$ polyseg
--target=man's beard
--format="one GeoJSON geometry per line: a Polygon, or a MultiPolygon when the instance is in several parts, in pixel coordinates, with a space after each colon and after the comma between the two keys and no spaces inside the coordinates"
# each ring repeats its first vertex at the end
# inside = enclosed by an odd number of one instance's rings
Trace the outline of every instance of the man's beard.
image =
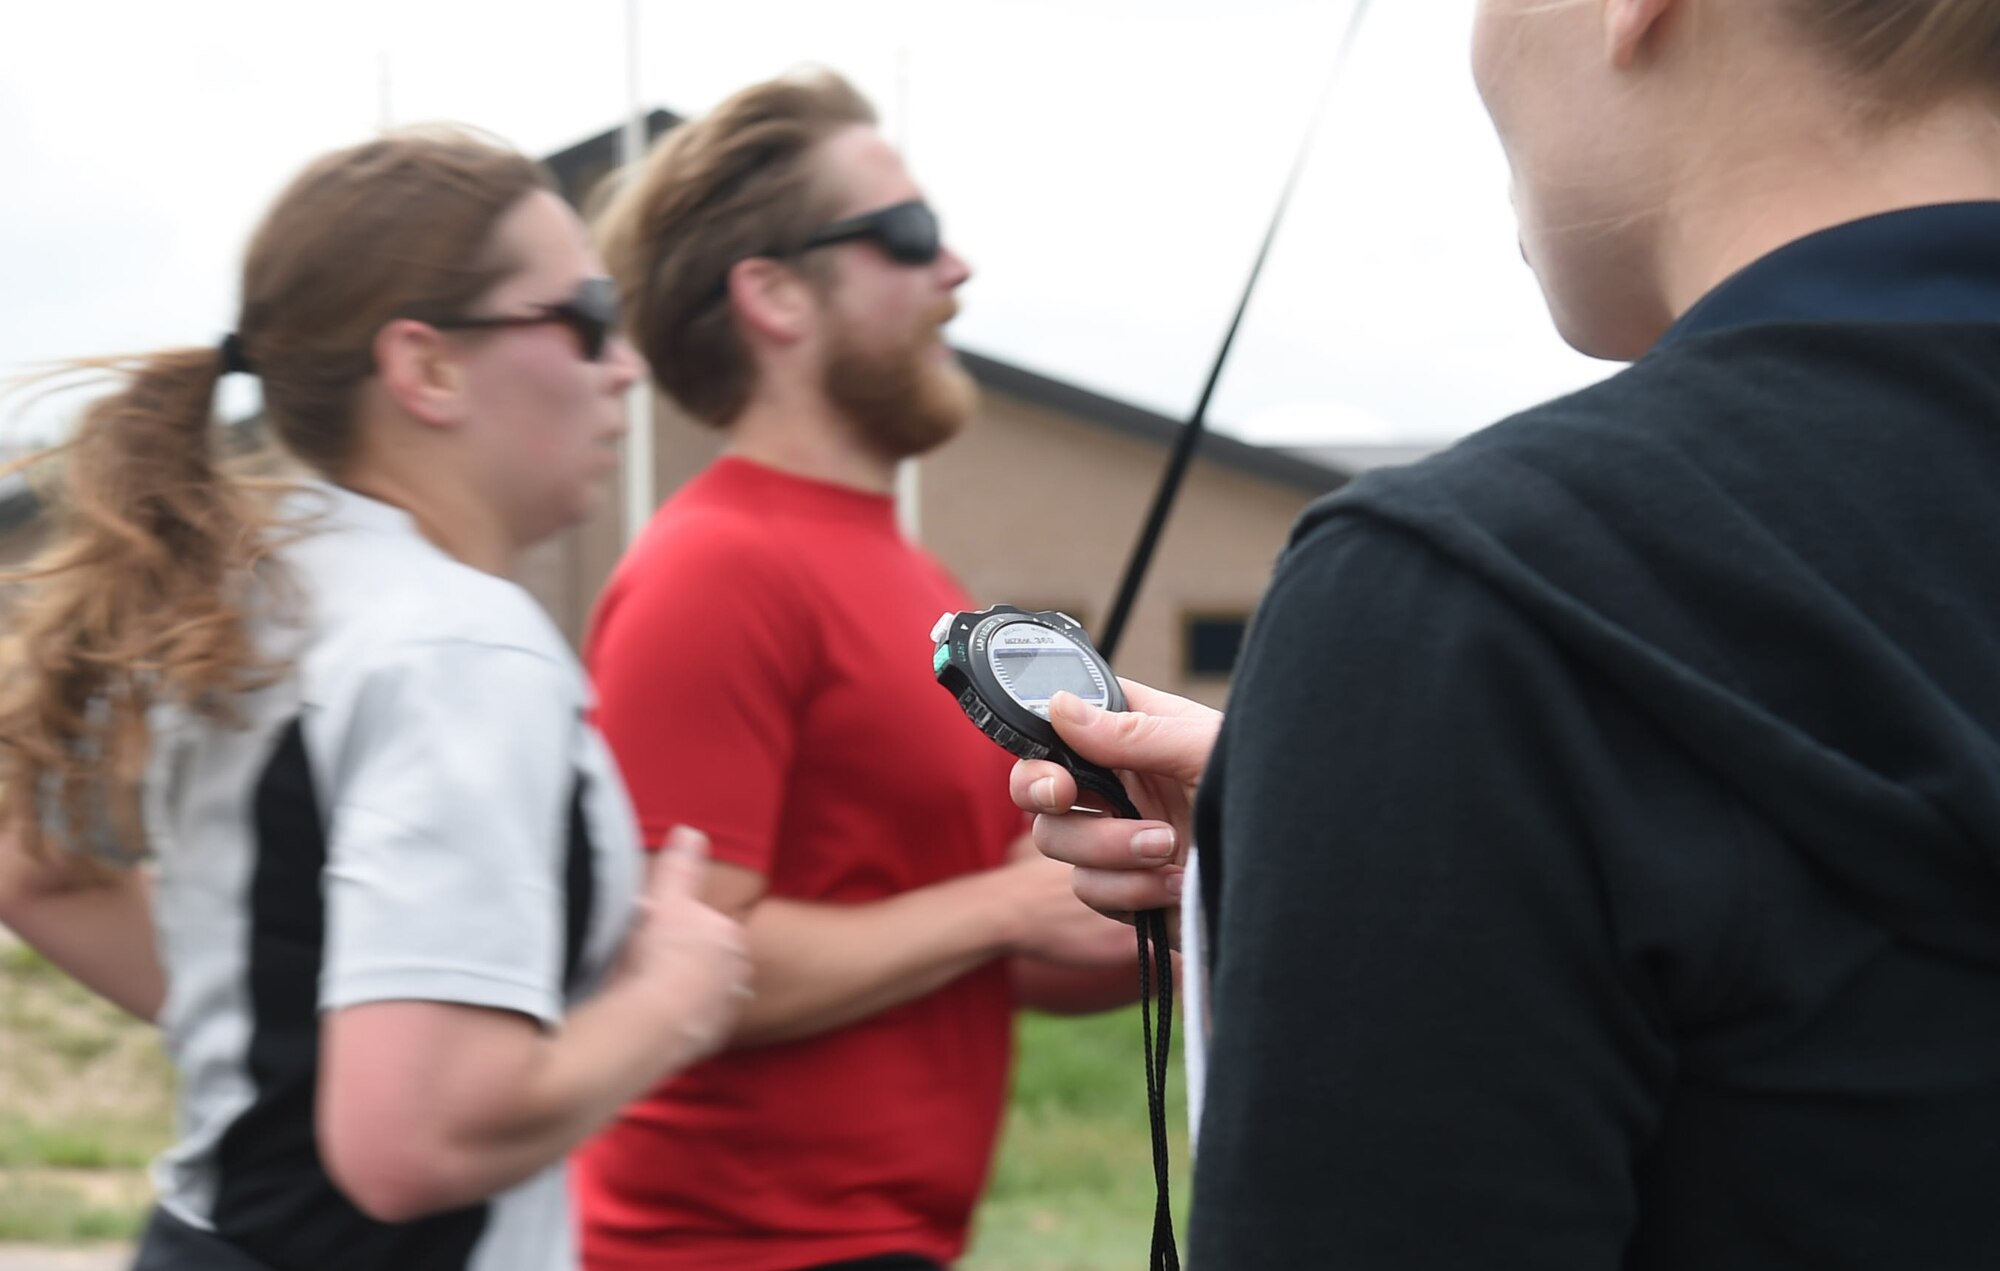
{"type": "Polygon", "coordinates": [[[935,344],[940,329],[956,309],[947,305],[926,316],[905,339],[886,349],[867,349],[852,337],[852,326],[837,326],[828,354],[824,383],[829,399],[850,420],[862,445],[884,458],[899,460],[926,453],[958,434],[968,422],[976,404],[977,390],[969,375],[955,361],[938,359],[935,344]]]}

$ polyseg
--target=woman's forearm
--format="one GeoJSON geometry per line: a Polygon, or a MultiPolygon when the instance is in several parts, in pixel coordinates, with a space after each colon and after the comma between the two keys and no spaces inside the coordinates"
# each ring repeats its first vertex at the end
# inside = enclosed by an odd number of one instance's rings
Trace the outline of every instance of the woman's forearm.
{"type": "Polygon", "coordinates": [[[144,869],[130,869],[99,878],[51,867],[28,855],[17,835],[0,829],[0,922],[67,974],[117,1006],[150,1023],[158,1018],[167,985],[159,959],[151,913],[150,876],[144,869]]]}
{"type": "Polygon", "coordinates": [[[326,1019],[318,1117],[321,1146],[334,1180],[362,1210],[383,1221],[403,1221],[479,1201],[517,1184],[549,1166],[664,1076],[713,1050],[719,1039],[713,1029],[690,1029],[677,1022],[696,1013],[659,1000],[655,987],[629,981],[613,985],[571,1014],[554,1033],[522,1015],[470,1006],[412,1001],[374,1003],[335,1011],[326,1019]]]}

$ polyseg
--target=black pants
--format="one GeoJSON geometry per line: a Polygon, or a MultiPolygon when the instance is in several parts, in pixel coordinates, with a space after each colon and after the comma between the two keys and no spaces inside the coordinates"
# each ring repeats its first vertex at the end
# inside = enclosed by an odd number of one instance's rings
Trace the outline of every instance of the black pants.
{"type": "Polygon", "coordinates": [[[133,1271],[271,1271],[267,1265],[211,1234],[187,1225],[161,1209],[155,1207],[142,1237],[133,1271]]]}
{"type": "MultiPolygon", "coordinates": [[[[265,1264],[208,1233],[191,1227],[156,1207],[142,1237],[133,1271],[271,1271],[265,1264]]],[[[827,1265],[807,1271],[949,1271],[940,1264],[916,1255],[890,1254],[827,1265]]]]}

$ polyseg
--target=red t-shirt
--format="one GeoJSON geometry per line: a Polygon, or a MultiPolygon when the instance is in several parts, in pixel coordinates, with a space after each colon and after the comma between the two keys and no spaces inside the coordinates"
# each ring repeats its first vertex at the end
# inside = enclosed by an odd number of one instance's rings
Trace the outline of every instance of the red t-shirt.
{"type": "MultiPolygon", "coordinates": [[[[829,903],[866,903],[1001,864],[1023,821],[1005,795],[1009,757],[977,732],[931,675],[928,632],[940,613],[967,607],[962,593],[938,564],[901,537],[889,498],[795,477],[738,458],[722,458],[664,504],[613,576],[597,612],[587,654],[599,695],[599,724],[622,767],[648,844],[683,822],[709,834],[715,858],[764,873],[772,896],[829,903]]],[[[628,1109],[575,1160],[586,1265],[593,1270],[777,1271],[895,1251],[954,1260],[989,1167],[1010,1068],[1013,995],[1006,965],[996,961],[923,998],[813,1039],[727,1053],[693,1068],[628,1109]]]]}

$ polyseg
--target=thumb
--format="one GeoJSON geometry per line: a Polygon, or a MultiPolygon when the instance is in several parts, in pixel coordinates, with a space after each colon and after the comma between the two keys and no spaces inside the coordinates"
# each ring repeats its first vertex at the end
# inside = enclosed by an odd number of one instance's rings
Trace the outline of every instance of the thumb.
{"type": "Polygon", "coordinates": [[[647,897],[654,905],[699,896],[709,851],[709,840],[705,834],[686,826],[675,826],[669,831],[662,849],[656,856],[647,885],[647,897]]]}
{"type": "Polygon", "coordinates": [[[1105,767],[1168,776],[1191,785],[1199,780],[1214,742],[1215,725],[1205,720],[1146,714],[1138,711],[1107,711],[1066,692],[1058,692],[1050,701],[1050,719],[1059,735],[1080,757],[1105,767]]]}

